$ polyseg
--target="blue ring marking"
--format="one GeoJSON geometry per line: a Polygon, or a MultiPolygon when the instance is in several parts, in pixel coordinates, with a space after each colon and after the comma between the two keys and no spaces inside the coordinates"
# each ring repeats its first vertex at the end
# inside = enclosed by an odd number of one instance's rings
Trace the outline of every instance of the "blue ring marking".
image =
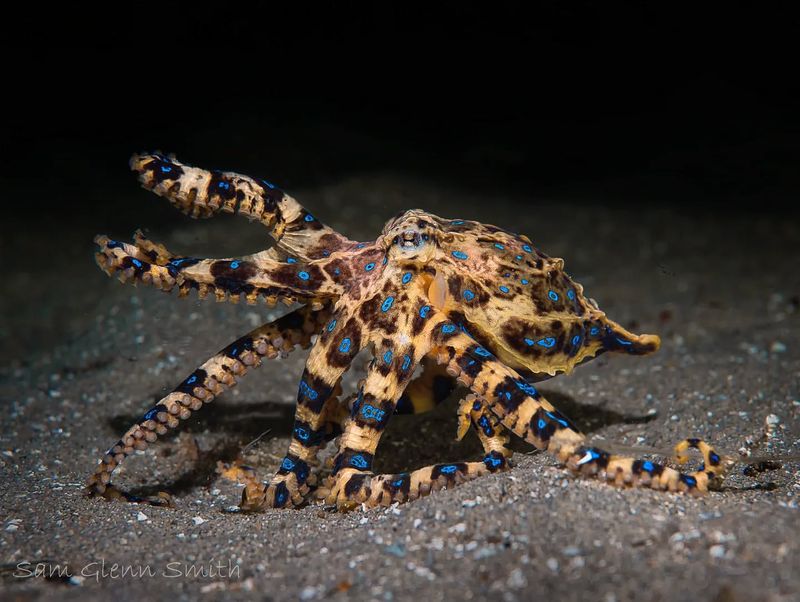
{"type": "Polygon", "coordinates": [[[530,253],[532,252],[532,248],[528,245],[526,244],[522,246],[522,249],[527,252],[530,253]]]}
{"type": "Polygon", "coordinates": [[[575,298],[575,292],[573,289],[569,289],[567,292],[567,296],[570,300],[574,300],[575,298]]]}
{"type": "Polygon", "coordinates": [[[524,340],[525,344],[529,346],[533,346],[535,343],[536,342],[531,339],[526,337],[524,340]]]}
{"type": "Polygon", "coordinates": [[[106,244],[107,248],[122,248],[122,243],[113,240],[109,240],[106,244]]]}
{"type": "Polygon", "coordinates": [[[330,255],[330,251],[326,249],[323,249],[322,251],[322,255],[325,257],[327,257],[330,255]]]}
{"type": "Polygon", "coordinates": [[[401,369],[404,371],[408,370],[410,366],[412,359],[408,354],[404,355],[404,360],[401,369]]]}
{"type": "Polygon", "coordinates": [[[479,411],[482,407],[482,403],[479,401],[475,401],[472,407],[473,411],[479,411]]]}
{"type": "Polygon", "coordinates": [[[517,381],[517,387],[521,390],[526,394],[530,396],[534,397],[538,395],[536,388],[526,382],[522,381],[517,381]]]}
{"type": "Polygon", "coordinates": [[[375,264],[374,262],[370,262],[364,266],[365,271],[367,271],[368,272],[373,270],[375,266],[375,264]]]}
{"type": "Polygon", "coordinates": [[[345,353],[349,352],[351,345],[351,339],[349,338],[344,338],[341,342],[339,348],[338,348],[340,352],[345,353]]]}
{"type": "Polygon", "coordinates": [[[483,461],[487,466],[491,465],[491,468],[497,468],[502,465],[503,461],[499,458],[492,456],[488,455],[484,457],[483,461]]]}
{"type": "Polygon", "coordinates": [[[191,375],[185,382],[185,384],[192,384],[197,381],[197,376],[195,375],[191,375]]]}
{"type": "Polygon", "coordinates": [[[297,478],[298,483],[303,483],[307,480],[309,470],[307,466],[303,466],[301,465],[294,471],[297,478]]]}
{"type": "Polygon", "coordinates": [[[540,418],[539,418],[537,422],[537,426],[539,430],[543,430],[547,425],[546,421],[544,419],[540,418]]]}
{"type": "Polygon", "coordinates": [[[389,296],[383,303],[381,307],[382,312],[387,312],[392,306],[394,301],[394,297],[393,296],[389,296]]]}
{"type": "Polygon", "coordinates": [[[240,267],[240,262],[237,260],[235,260],[231,262],[229,267],[232,269],[238,269],[239,265],[240,267]]]}
{"type": "Polygon", "coordinates": [[[548,297],[553,301],[558,301],[559,299],[559,295],[554,291],[549,289],[548,293],[548,297]]]}
{"type": "Polygon", "coordinates": [[[311,214],[307,214],[304,219],[304,221],[309,222],[314,221],[315,218],[311,214]]]}
{"type": "Polygon", "coordinates": [[[420,317],[424,319],[427,318],[431,307],[427,305],[426,305],[421,308],[420,307],[419,313],[420,317]]]}
{"type": "Polygon", "coordinates": [[[361,242],[363,243],[359,243],[354,247],[357,249],[361,249],[365,247],[366,245],[366,243],[361,242]]]}
{"type": "Polygon", "coordinates": [[[655,467],[654,466],[653,462],[649,461],[644,461],[642,464],[642,469],[651,474],[655,467]]]}
{"type": "Polygon", "coordinates": [[[161,168],[162,173],[169,173],[171,170],[172,172],[172,167],[164,165],[161,165],[160,170],[161,168]]]}
{"type": "Polygon", "coordinates": [[[310,435],[309,431],[303,427],[296,427],[294,430],[295,435],[301,440],[306,441],[309,439],[310,435]]]}
{"type": "Polygon", "coordinates": [[[452,225],[463,225],[465,221],[461,220],[453,220],[449,223],[452,225]]]}
{"type": "Polygon", "coordinates": [[[598,334],[599,332],[599,328],[597,327],[592,327],[590,330],[590,335],[594,336],[598,334]]]}
{"type": "Polygon", "coordinates": [[[391,485],[396,488],[397,488],[401,487],[404,483],[405,481],[405,477],[401,477],[396,480],[391,482],[391,485]]]}
{"type": "Polygon", "coordinates": [[[720,456],[714,452],[712,451],[709,455],[709,459],[711,463],[717,465],[720,461],[720,456]]]}
{"type": "Polygon", "coordinates": [[[297,261],[296,259],[292,257],[288,257],[286,260],[286,262],[292,264],[297,263],[297,261]]]}
{"type": "Polygon", "coordinates": [[[495,243],[494,246],[499,249],[502,250],[506,249],[505,248],[504,245],[503,245],[499,243],[495,243]]]}
{"type": "Polygon", "coordinates": [[[285,501],[288,494],[288,491],[282,489],[276,493],[275,499],[276,503],[280,506],[282,506],[285,501]]]}
{"type": "Polygon", "coordinates": [[[402,280],[402,284],[406,285],[413,277],[412,273],[411,272],[407,272],[403,275],[402,280]]]}
{"type": "Polygon", "coordinates": [[[510,290],[507,286],[503,285],[499,287],[499,290],[504,293],[509,293],[510,291],[510,290]]]}
{"type": "Polygon", "coordinates": [[[492,354],[489,351],[482,347],[476,347],[474,351],[474,353],[480,356],[485,357],[491,357],[492,354]]]}
{"type": "Polygon", "coordinates": [[[455,331],[456,329],[455,325],[451,324],[447,323],[449,324],[444,324],[441,328],[442,333],[447,334],[449,334],[455,331]]]}
{"type": "Polygon", "coordinates": [[[457,466],[453,465],[446,465],[441,467],[440,467],[439,471],[442,473],[447,474],[451,474],[457,471],[457,466]]]}
{"type": "Polygon", "coordinates": [[[361,469],[366,469],[369,465],[367,461],[361,454],[352,456],[350,460],[350,464],[355,467],[361,469]]]}
{"type": "Polygon", "coordinates": [[[503,274],[504,279],[505,278],[507,278],[511,277],[511,273],[507,273],[509,272],[503,274]]]}
{"type": "Polygon", "coordinates": [[[471,301],[474,299],[475,295],[472,291],[467,289],[463,291],[463,296],[466,301],[471,301]]]}
{"type": "Polygon", "coordinates": [[[271,189],[274,189],[276,186],[270,182],[264,179],[261,179],[261,182],[271,189]]]}
{"type": "Polygon", "coordinates": [[[393,353],[391,350],[387,350],[383,355],[383,359],[384,363],[389,364],[391,363],[393,357],[393,353]]]}
{"type": "Polygon", "coordinates": [[[695,478],[688,475],[681,474],[680,477],[681,481],[682,481],[690,487],[696,487],[697,482],[695,478]]]}
{"type": "Polygon", "coordinates": [[[547,411],[544,413],[551,419],[557,422],[566,428],[569,428],[569,424],[564,418],[560,418],[551,412],[547,411]]]}
{"type": "Polygon", "coordinates": [[[528,284],[528,280],[526,279],[522,279],[521,282],[521,284],[526,285],[528,284]]]}
{"type": "Polygon", "coordinates": [[[225,190],[229,190],[230,186],[229,182],[221,181],[218,184],[218,188],[224,189],[225,190]]]}
{"type": "Polygon", "coordinates": [[[461,260],[465,260],[468,259],[468,255],[461,251],[452,251],[452,255],[456,258],[461,260]]]}
{"type": "Polygon", "coordinates": [[[143,421],[152,420],[159,412],[160,411],[158,407],[155,407],[151,409],[143,416],[143,421]]]}
{"type": "Polygon", "coordinates": [[[338,320],[334,319],[328,324],[327,329],[327,331],[330,332],[334,329],[337,323],[337,321],[338,320]]]}
{"type": "Polygon", "coordinates": [[[339,269],[338,267],[334,269],[334,274],[338,276],[339,274],[340,276],[341,272],[340,267],[339,269]]]}
{"type": "Polygon", "coordinates": [[[301,380],[299,386],[299,391],[304,395],[310,399],[313,400],[317,399],[318,393],[313,389],[303,380],[301,380]]]}
{"type": "Polygon", "coordinates": [[[518,261],[523,259],[522,255],[518,255],[514,258],[518,261]]]}
{"type": "Polygon", "coordinates": [[[309,273],[305,271],[301,271],[298,273],[298,277],[303,280],[308,280],[310,277],[309,273]]]}
{"type": "Polygon", "coordinates": [[[382,420],[385,415],[386,411],[369,404],[364,404],[366,405],[362,406],[360,412],[365,419],[374,419],[379,422],[382,420]]]}
{"type": "Polygon", "coordinates": [[[579,345],[581,338],[581,336],[579,335],[575,335],[572,339],[572,346],[575,347],[579,345]]]}
{"type": "Polygon", "coordinates": [[[556,343],[556,339],[553,337],[546,337],[537,341],[536,343],[541,346],[547,348],[552,348],[556,343]]]}
{"type": "Polygon", "coordinates": [[[633,343],[630,341],[624,340],[618,337],[615,337],[617,342],[622,345],[630,346],[633,343]]]}
{"type": "Polygon", "coordinates": [[[285,470],[290,471],[295,467],[295,462],[286,456],[283,460],[281,465],[281,469],[285,470]]]}
{"type": "Polygon", "coordinates": [[[388,261],[388,256],[384,256],[382,261],[382,265],[386,265],[388,261]]]}
{"type": "Polygon", "coordinates": [[[135,258],[132,258],[132,262],[136,267],[141,268],[143,264],[142,263],[141,261],[135,258]]]}

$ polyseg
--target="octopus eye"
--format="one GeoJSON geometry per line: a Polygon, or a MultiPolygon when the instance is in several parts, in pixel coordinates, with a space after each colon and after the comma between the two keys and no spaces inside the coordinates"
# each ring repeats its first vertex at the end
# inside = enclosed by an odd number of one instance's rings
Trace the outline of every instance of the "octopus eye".
{"type": "Polygon", "coordinates": [[[394,243],[403,250],[414,250],[418,249],[429,240],[429,235],[420,233],[418,230],[412,229],[407,229],[394,239],[394,243]]]}

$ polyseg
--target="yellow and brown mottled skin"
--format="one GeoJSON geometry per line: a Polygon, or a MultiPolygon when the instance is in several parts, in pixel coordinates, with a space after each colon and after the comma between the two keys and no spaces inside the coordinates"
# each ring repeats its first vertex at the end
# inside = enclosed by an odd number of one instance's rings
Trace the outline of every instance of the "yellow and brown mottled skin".
{"type": "Polygon", "coordinates": [[[635,335],[609,319],[563,270],[563,260],[546,256],[528,238],[473,221],[443,219],[420,210],[410,210],[389,221],[375,242],[357,244],[321,223],[294,199],[265,180],[190,167],[162,154],[135,155],[130,162],[145,188],[163,196],[188,215],[206,218],[220,212],[239,213],[268,227],[276,245],[266,251],[240,258],[204,259],[176,256],[137,233],[132,245],[97,236],[99,267],[125,281],[143,282],[184,295],[196,288],[201,298],[212,293],[217,300],[304,303],[302,307],[243,336],[204,363],[132,426],[101,460],[87,487],[89,494],[139,501],[110,485],[111,473],[128,454],[142,449],[235,383],[248,369],[300,346],[312,346],[300,383],[292,440],[278,473],[266,484],[253,479],[244,488],[242,509],[297,506],[315,497],[342,508],[382,505],[415,499],[434,490],[509,468],[508,431],[553,454],[572,471],[601,478],[619,486],[643,486],[670,491],[698,493],[721,481],[727,461],[700,439],[685,439],[675,449],[681,462],[688,447],[701,451],[705,465],[697,472],[683,473],[655,462],[615,455],[587,444],[585,436],[530,383],[572,370],[577,365],[608,351],[640,355],[657,351],[660,339],[654,335],[635,335]],[[459,382],[471,390],[459,405],[459,438],[473,425],[487,454],[482,461],[439,464],[400,474],[373,474],[372,463],[382,433],[393,413],[426,411],[447,396],[459,382]],[[342,401],[340,380],[355,356],[366,348],[373,358],[356,395],[342,401]],[[318,451],[338,434],[338,449],[327,477],[320,478],[318,451]]]}

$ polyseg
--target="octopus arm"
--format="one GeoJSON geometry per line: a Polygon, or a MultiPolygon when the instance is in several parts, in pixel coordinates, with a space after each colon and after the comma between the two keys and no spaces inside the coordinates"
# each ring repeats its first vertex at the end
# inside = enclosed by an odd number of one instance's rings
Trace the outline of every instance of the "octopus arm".
{"type": "Polygon", "coordinates": [[[325,268],[326,261],[302,263],[279,262],[262,253],[235,259],[204,259],[174,255],[162,245],[152,242],[137,233],[132,244],[115,241],[102,235],[94,239],[99,248],[95,258],[98,264],[108,275],[115,275],[122,281],[142,282],[166,291],[178,288],[182,297],[194,288],[202,299],[211,292],[217,300],[237,302],[243,297],[248,303],[255,303],[260,295],[271,305],[279,301],[287,303],[308,302],[316,309],[327,299],[337,298],[342,292],[341,285],[333,281],[325,268]]]}
{"type": "Polygon", "coordinates": [[[352,242],[321,222],[296,200],[267,180],[229,172],[201,169],[181,163],[173,156],[168,156],[157,153],[135,154],[130,161],[130,168],[138,174],[143,187],[167,199],[179,210],[193,218],[208,218],[220,213],[233,213],[261,223],[269,229],[271,235],[283,250],[304,260],[321,258],[352,242]]]}
{"type": "Polygon", "coordinates": [[[512,369],[502,363],[489,351],[448,322],[444,322],[432,332],[434,346],[438,346],[438,358],[447,364],[447,370],[476,395],[485,400],[490,410],[499,418],[502,425],[537,448],[551,452],[572,471],[581,474],[598,476],[621,486],[642,486],[665,490],[692,493],[703,493],[723,474],[723,467],[719,456],[704,442],[698,439],[686,439],[676,447],[679,459],[688,447],[699,449],[706,459],[700,471],[685,473],[652,461],[617,455],[588,444],[586,437],[533,386],[512,369]]]}
{"type": "Polygon", "coordinates": [[[176,387],[153,406],[104,454],[87,483],[86,494],[160,505],[169,503],[169,498],[143,499],[115,487],[111,483],[111,475],[123,461],[137,450],[143,450],[210,402],[227,388],[232,386],[251,369],[260,365],[262,361],[283,357],[298,347],[305,348],[311,346],[312,334],[320,329],[329,318],[330,313],[328,305],[317,313],[306,306],[297,309],[271,322],[261,326],[234,341],[202,364],[190,374],[176,387]]]}

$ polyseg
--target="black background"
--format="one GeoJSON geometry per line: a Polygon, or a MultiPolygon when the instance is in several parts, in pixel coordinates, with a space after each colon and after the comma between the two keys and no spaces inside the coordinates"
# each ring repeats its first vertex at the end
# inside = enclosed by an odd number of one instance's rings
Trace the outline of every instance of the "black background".
{"type": "Polygon", "coordinates": [[[2,177],[5,210],[17,227],[30,218],[106,222],[134,209],[114,204],[114,197],[132,185],[126,162],[132,151],[163,149],[192,164],[268,177],[289,190],[372,170],[386,170],[454,181],[466,186],[514,192],[515,203],[546,196],[640,205],[653,203],[685,210],[707,205],[711,210],[796,213],[799,126],[796,87],[797,18],[787,10],[752,5],[736,9],[705,4],[702,14],[693,4],[546,3],[531,4],[447,3],[435,5],[338,3],[253,10],[247,7],[179,8],[163,5],[129,5],[119,14],[91,11],[9,18],[3,27],[6,62],[2,177]]]}

